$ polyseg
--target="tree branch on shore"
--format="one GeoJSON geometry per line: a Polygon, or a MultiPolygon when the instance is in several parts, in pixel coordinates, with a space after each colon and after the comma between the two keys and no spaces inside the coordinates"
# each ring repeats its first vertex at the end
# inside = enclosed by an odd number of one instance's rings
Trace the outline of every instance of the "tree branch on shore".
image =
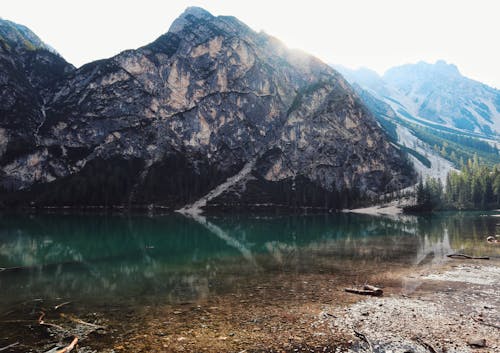
{"type": "Polygon", "coordinates": [[[490,258],[486,256],[482,256],[478,257],[471,256],[464,254],[450,254],[446,256],[454,259],[468,259],[485,260],[489,260],[490,258]]]}
{"type": "Polygon", "coordinates": [[[382,296],[384,291],[380,288],[374,286],[368,285],[364,285],[363,289],[347,288],[343,289],[347,292],[362,295],[378,296],[382,296]]]}

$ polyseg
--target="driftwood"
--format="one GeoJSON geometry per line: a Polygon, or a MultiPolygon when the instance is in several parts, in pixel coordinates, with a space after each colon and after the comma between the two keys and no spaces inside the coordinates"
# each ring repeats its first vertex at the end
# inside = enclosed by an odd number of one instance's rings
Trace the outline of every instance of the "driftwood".
{"type": "Polygon", "coordinates": [[[364,285],[363,288],[364,289],[345,288],[345,291],[351,293],[362,295],[378,296],[382,296],[384,291],[380,288],[374,286],[368,285],[364,285]]]}
{"type": "Polygon", "coordinates": [[[471,256],[463,254],[451,254],[447,255],[447,257],[455,259],[472,259],[485,260],[489,260],[490,258],[486,256],[478,257],[471,256]]]}
{"type": "Polygon", "coordinates": [[[15,346],[19,344],[19,342],[15,342],[15,343],[8,345],[4,347],[0,348],[0,352],[4,351],[15,346]]]}
{"type": "Polygon", "coordinates": [[[370,341],[365,334],[362,333],[355,330],[354,331],[355,336],[362,340],[364,342],[368,345],[369,351],[373,353],[373,347],[370,341]]]}

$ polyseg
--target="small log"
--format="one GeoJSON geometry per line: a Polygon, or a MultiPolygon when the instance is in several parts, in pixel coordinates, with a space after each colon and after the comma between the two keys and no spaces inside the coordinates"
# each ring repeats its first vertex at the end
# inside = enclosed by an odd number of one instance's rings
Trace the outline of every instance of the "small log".
{"type": "Polygon", "coordinates": [[[376,296],[379,296],[383,295],[383,290],[381,288],[366,284],[365,283],[364,288],[363,286],[364,290],[370,290],[374,292],[376,296]]]}
{"type": "Polygon", "coordinates": [[[447,255],[447,257],[455,259],[467,259],[484,260],[489,260],[490,258],[486,256],[478,257],[471,256],[463,254],[451,254],[447,255]]]}
{"type": "Polygon", "coordinates": [[[363,289],[347,288],[343,289],[347,292],[360,295],[381,296],[383,295],[383,290],[380,288],[374,286],[368,285],[364,285],[363,289]]]}

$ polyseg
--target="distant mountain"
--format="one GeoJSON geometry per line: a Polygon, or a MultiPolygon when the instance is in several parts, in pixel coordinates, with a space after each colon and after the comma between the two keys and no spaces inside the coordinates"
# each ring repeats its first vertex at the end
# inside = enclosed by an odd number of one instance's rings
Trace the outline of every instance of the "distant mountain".
{"type": "Polygon", "coordinates": [[[383,79],[389,86],[394,87],[411,101],[410,114],[432,121],[460,129],[489,136],[500,133],[500,91],[481,83],[462,76],[455,65],[448,64],[443,61],[439,61],[434,64],[430,64],[422,62],[414,65],[406,65],[390,69],[384,74],[383,79]]]}
{"type": "Polygon", "coordinates": [[[422,62],[391,68],[381,77],[376,73],[368,69],[350,70],[344,67],[337,68],[349,81],[358,84],[381,98],[396,101],[392,104],[396,111],[401,111],[404,115],[433,122],[453,128],[486,136],[492,136],[500,133],[500,91],[481,83],[462,76],[455,65],[449,64],[441,60],[433,64],[422,62]]]}
{"type": "Polygon", "coordinates": [[[394,147],[346,81],[334,70],[314,57],[285,48],[278,40],[263,33],[256,33],[234,17],[214,16],[200,8],[188,8],[171,26],[168,32],[152,43],[136,50],[127,50],[109,59],[93,62],[76,69],[41,44],[30,46],[24,42],[37,43],[31,36],[13,27],[2,43],[0,78],[15,95],[0,101],[1,118],[0,183],[4,188],[0,201],[7,205],[68,206],[143,206],[153,204],[195,212],[208,207],[251,207],[258,206],[342,208],[363,197],[388,192],[410,185],[415,181],[414,173],[399,149],[394,147]]]}
{"type": "Polygon", "coordinates": [[[500,163],[500,158],[497,147],[497,141],[500,130],[500,91],[461,75],[456,66],[439,61],[434,64],[422,62],[391,68],[381,77],[375,72],[365,68],[353,70],[340,66],[335,66],[353,86],[395,142],[421,155],[416,159],[424,162],[419,169],[424,176],[437,176],[444,179],[448,170],[454,166],[459,167],[461,163],[477,154],[484,163],[491,164],[500,163]],[[436,164],[442,172],[436,174],[436,164]],[[434,165],[429,161],[434,158],[434,165]]]}

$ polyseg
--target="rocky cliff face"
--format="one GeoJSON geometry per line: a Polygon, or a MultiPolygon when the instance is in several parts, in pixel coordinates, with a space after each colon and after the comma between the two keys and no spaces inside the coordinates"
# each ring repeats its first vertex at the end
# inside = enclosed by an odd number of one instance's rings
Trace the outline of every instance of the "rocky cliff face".
{"type": "Polygon", "coordinates": [[[293,206],[343,207],[348,189],[351,193],[375,194],[406,186],[412,181],[414,174],[385,136],[351,88],[337,72],[313,57],[286,48],[277,40],[265,34],[255,32],[233,17],[215,17],[200,8],[189,8],[172,25],[168,32],[152,43],[136,50],[125,51],[112,58],[91,63],[74,70],[58,56],[47,49],[29,51],[31,61],[23,57],[23,50],[4,47],[0,76],[3,81],[19,86],[20,97],[1,96],[0,146],[9,146],[18,134],[33,137],[25,149],[9,154],[4,147],[0,159],[4,204],[32,202],[37,205],[137,205],[156,204],[177,208],[193,202],[213,190],[203,203],[204,208],[222,204],[245,207],[265,203],[293,206]]]}

